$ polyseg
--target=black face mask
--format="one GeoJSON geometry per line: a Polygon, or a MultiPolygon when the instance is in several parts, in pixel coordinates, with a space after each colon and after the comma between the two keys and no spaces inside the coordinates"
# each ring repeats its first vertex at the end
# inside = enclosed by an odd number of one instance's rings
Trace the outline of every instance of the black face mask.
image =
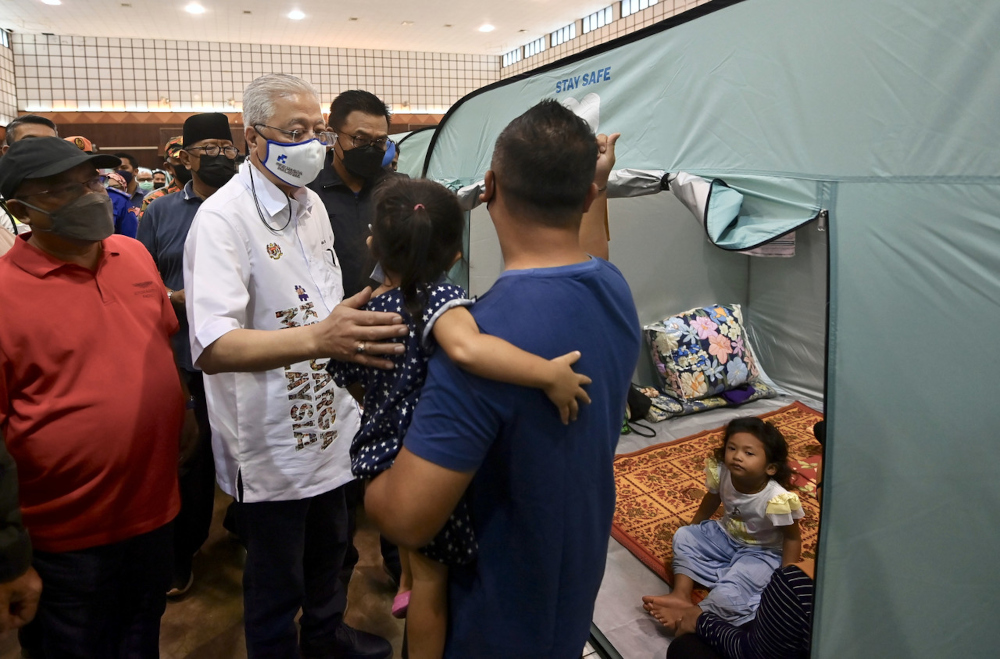
{"type": "Polygon", "coordinates": [[[192,178],[192,171],[181,165],[174,167],[174,177],[179,183],[181,187],[185,186],[192,178]]]}
{"type": "Polygon", "coordinates": [[[236,168],[235,161],[222,153],[212,157],[203,155],[200,159],[199,168],[197,171],[198,178],[207,185],[216,189],[220,188],[228,182],[236,173],[236,168]]]}
{"type": "Polygon", "coordinates": [[[382,162],[385,154],[383,150],[372,145],[344,151],[342,160],[346,169],[351,173],[366,180],[373,178],[383,171],[382,162]]]}
{"type": "Polygon", "coordinates": [[[153,186],[154,190],[159,189],[165,186],[165,182],[154,182],[153,186]]]}

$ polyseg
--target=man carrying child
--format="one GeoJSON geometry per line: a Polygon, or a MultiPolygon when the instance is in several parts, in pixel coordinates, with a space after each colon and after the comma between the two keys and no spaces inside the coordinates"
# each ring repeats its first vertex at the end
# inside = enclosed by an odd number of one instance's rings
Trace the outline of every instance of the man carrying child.
{"type": "Polygon", "coordinates": [[[608,176],[614,161],[614,136],[596,138],[584,121],[554,101],[544,101],[513,121],[498,138],[483,197],[497,231],[505,263],[505,273],[470,309],[481,330],[548,359],[576,350],[583,354],[575,369],[594,380],[587,390],[593,403],[581,409],[578,420],[565,426],[543,392],[479,378],[457,368],[441,350],[431,360],[423,394],[395,465],[369,487],[365,504],[384,534],[408,547],[421,547],[437,533],[466,489],[479,552],[476,563],[450,570],[448,638],[444,657],[579,657],[587,639],[595,600],[603,575],[615,497],[612,463],[624,412],[627,389],[638,358],[640,341],[639,323],[630,290],[620,272],[601,257],[608,253],[603,210],[608,176]]]}

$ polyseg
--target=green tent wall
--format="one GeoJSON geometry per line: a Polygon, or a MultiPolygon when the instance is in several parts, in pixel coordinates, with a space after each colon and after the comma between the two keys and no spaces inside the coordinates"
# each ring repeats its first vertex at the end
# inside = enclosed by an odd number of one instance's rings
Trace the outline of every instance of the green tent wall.
{"type": "MultiPolygon", "coordinates": [[[[996,657],[1000,643],[1000,573],[991,558],[1000,538],[1000,488],[993,467],[1000,417],[996,400],[1000,362],[994,334],[1000,325],[1000,3],[972,0],[718,0],[622,39],[468,95],[451,110],[431,139],[424,166],[426,176],[460,186],[480,180],[488,168],[495,138],[509,121],[543,98],[568,99],[604,133],[619,131],[618,168],[692,172],[709,178],[744,177],[793,180],[809,191],[811,205],[828,211],[829,268],[825,387],[828,436],[813,648],[813,657],[996,657]]],[[[659,252],[634,240],[633,258],[658,263],[659,252]]],[[[769,265],[768,286],[778,288],[789,274],[769,265]]]]}

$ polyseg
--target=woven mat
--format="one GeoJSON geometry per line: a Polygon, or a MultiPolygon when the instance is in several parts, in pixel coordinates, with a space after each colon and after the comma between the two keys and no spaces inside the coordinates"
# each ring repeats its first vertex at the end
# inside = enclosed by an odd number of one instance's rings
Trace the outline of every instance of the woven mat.
{"type": "MultiPolygon", "coordinates": [[[[673,534],[680,526],[690,523],[706,491],[704,467],[705,459],[721,444],[724,428],[720,427],[677,440],[616,457],[614,464],[617,498],[611,535],[671,586],[673,579],[671,567],[673,534]]],[[[819,504],[816,498],[816,476],[820,462],[821,449],[812,432],[812,427],[823,418],[820,413],[799,402],[759,417],[777,425],[789,445],[789,461],[795,473],[792,491],[798,493],[806,515],[800,520],[804,559],[814,560],[819,523],[819,504]]]]}

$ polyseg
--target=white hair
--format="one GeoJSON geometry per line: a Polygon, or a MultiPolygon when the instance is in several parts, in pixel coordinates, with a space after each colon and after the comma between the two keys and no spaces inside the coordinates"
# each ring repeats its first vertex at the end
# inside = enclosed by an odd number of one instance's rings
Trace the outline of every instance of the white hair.
{"type": "Polygon", "coordinates": [[[252,126],[267,123],[275,113],[276,99],[298,94],[309,94],[315,97],[318,105],[319,96],[311,84],[303,79],[291,75],[278,73],[274,73],[261,76],[253,80],[245,89],[243,95],[243,121],[245,126],[252,126]]]}

